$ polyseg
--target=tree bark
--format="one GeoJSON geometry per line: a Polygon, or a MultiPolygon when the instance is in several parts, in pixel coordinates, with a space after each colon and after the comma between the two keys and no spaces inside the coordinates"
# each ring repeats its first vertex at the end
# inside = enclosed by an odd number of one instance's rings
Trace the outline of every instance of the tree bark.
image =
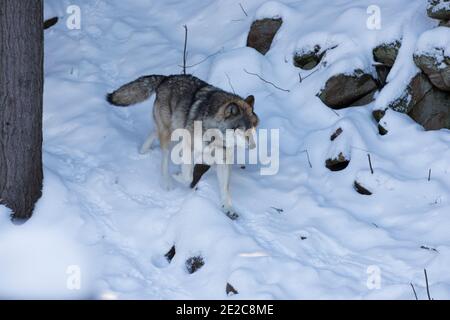
{"type": "Polygon", "coordinates": [[[36,201],[41,197],[43,176],[42,165],[42,122],[43,86],[43,0],[0,0],[0,202],[10,208],[13,212],[13,218],[20,219],[28,219],[32,214],[36,201]]]}

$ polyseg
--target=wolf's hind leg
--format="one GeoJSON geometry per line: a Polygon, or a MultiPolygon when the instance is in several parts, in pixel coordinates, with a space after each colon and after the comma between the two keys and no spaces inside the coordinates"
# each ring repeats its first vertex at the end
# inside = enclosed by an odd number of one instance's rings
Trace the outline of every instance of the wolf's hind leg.
{"type": "Polygon", "coordinates": [[[156,132],[152,132],[148,137],[144,144],[142,146],[139,153],[143,155],[148,153],[152,148],[153,143],[155,140],[157,136],[156,132]]]}

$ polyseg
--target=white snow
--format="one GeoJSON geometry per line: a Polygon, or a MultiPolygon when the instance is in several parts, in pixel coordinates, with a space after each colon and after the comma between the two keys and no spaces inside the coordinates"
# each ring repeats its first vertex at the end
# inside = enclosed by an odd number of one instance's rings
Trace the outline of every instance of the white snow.
{"type": "Polygon", "coordinates": [[[418,55],[422,54],[431,56],[436,57],[437,62],[441,63],[442,67],[446,67],[445,59],[450,59],[450,28],[446,27],[437,27],[437,28],[424,32],[420,37],[418,41],[415,54],[418,55]]]}
{"type": "Polygon", "coordinates": [[[421,33],[433,27],[423,0],[303,1],[195,1],[45,0],[45,17],[60,16],[60,23],[46,32],[44,135],[44,193],[31,220],[23,226],[11,225],[8,211],[0,208],[0,297],[42,297],[120,299],[414,299],[410,284],[414,284],[420,299],[426,298],[423,268],[427,268],[433,299],[450,299],[450,233],[450,135],[448,130],[426,132],[406,115],[389,110],[383,120],[390,133],[380,137],[371,113],[374,108],[382,108],[400,93],[417,71],[411,59],[421,33]],[[262,128],[280,129],[280,172],[274,176],[260,176],[258,166],[233,169],[231,188],[235,205],[242,218],[234,222],[221,213],[216,177],[208,172],[195,192],[179,185],[169,193],[160,187],[160,148],[144,156],[137,151],[154,125],[151,119],[152,100],[128,109],[113,108],[103,99],[106,93],[143,74],[173,74],[181,72],[185,23],[189,29],[188,64],[194,65],[215,53],[211,58],[189,69],[191,73],[215,85],[244,96],[254,94],[262,128]],[[330,76],[359,69],[374,73],[372,50],[378,43],[403,38],[403,45],[387,86],[370,105],[333,111],[324,105],[316,95],[330,76]],[[283,17],[283,24],[266,56],[246,47],[246,36],[256,17],[283,17]],[[325,48],[336,47],[325,55],[326,65],[300,83],[298,73],[304,78],[313,71],[302,71],[292,65],[293,52],[316,44],[325,48]],[[352,158],[345,171],[331,172],[325,166],[325,160],[341,152],[352,158]],[[71,4],[79,5],[82,13],[81,30],[68,30],[66,7],[71,4]],[[381,8],[382,30],[371,30],[366,27],[367,7],[375,4],[381,8]],[[66,289],[69,266],[80,266],[82,285],[79,291],[66,289]],[[205,266],[191,276],[186,272],[185,261],[195,255],[204,256],[205,266]],[[367,285],[373,265],[381,271],[380,288],[371,290],[367,285]],[[352,187],[356,179],[373,192],[372,196],[359,195],[352,187]],[[291,91],[283,92],[244,72],[243,68],[291,91]],[[176,255],[169,265],[164,256],[175,243],[176,255]],[[239,291],[238,295],[227,297],[225,290],[227,282],[239,291]],[[332,143],[329,138],[340,127],[344,132],[332,143]],[[370,172],[367,153],[373,162],[374,176],[370,172]],[[248,16],[239,7],[241,2],[248,16]]]}

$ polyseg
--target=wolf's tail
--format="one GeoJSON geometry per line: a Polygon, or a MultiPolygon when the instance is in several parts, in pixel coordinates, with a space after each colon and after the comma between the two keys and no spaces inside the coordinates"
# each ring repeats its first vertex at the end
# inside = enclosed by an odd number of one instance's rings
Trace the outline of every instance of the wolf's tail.
{"type": "Polygon", "coordinates": [[[154,92],[166,77],[167,76],[155,75],[141,77],[129,83],[124,85],[112,93],[107,95],[107,101],[113,105],[118,106],[125,107],[142,102],[148,99],[154,92]]]}

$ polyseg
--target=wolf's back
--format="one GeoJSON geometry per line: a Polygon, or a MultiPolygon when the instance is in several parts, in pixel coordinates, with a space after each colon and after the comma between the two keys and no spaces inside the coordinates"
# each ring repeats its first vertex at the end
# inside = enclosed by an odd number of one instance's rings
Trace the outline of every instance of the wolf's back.
{"type": "Polygon", "coordinates": [[[113,105],[125,107],[142,102],[148,99],[154,92],[166,77],[161,75],[150,75],[141,77],[129,83],[124,85],[112,93],[107,95],[107,101],[113,105]]]}

